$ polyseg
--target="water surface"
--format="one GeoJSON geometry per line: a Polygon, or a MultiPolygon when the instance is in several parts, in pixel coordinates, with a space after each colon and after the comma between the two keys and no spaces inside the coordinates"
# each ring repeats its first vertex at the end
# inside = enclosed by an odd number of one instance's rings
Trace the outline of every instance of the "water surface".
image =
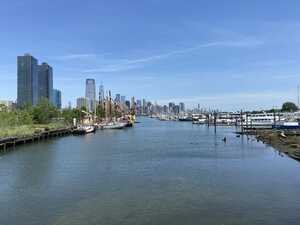
{"type": "Polygon", "coordinates": [[[199,225],[239,225],[243,224],[256,225],[286,225],[300,224],[300,164],[294,160],[279,155],[274,149],[247,137],[238,138],[233,134],[234,128],[218,128],[216,134],[213,128],[182,122],[162,122],[151,119],[139,119],[143,122],[131,129],[110,131],[108,130],[85,136],[71,136],[19,147],[16,150],[0,156],[0,225],[7,225],[138,225],[199,225]],[[226,136],[226,144],[221,140],[226,136]]]}

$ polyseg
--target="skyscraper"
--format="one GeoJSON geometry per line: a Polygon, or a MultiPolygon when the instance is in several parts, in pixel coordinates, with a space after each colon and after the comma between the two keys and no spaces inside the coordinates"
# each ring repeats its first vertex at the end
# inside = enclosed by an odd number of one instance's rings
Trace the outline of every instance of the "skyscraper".
{"type": "Polygon", "coordinates": [[[180,104],[179,102],[179,111],[181,112],[185,112],[185,105],[182,101],[180,104]]]}
{"type": "Polygon", "coordinates": [[[105,100],[105,96],[104,87],[102,83],[99,87],[99,103],[103,103],[105,100]]]}
{"type": "Polygon", "coordinates": [[[34,105],[38,104],[38,61],[34,57],[29,54],[25,54],[24,56],[18,56],[17,59],[17,103],[18,107],[21,107],[27,104],[34,105]]]}
{"type": "Polygon", "coordinates": [[[83,107],[87,109],[88,107],[88,100],[86,98],[82,97],[78,98],[77,99],[77,108],[80,109],[83,107]]]}
{"type": "Polygon", "coordinates": [[[93,112],[97,111],[96,110],[96,88],[95,79],[86,79],[86,92],[85,96],[88,101],[88,111],[93,112]]]}
{"type": "Polygon", "coordinates": [[[61,104],[61,91],[56,89],[53,89],[52,100],[53,105],[57,108],[60,109],[61,109],[62,105],[61,104]]]}
{"type": "Polygon", "coordinates": [[[52,102],[53,86],[53,70],[51,66],[50,66],[46,63],[42,63],[42,64],[38,66],[38,101],[40,101],[42,99],[47,99],[51,102],[52,102]]]}
{"type": "Polygon", "coordinates": [[[120,94],[116,94],[115,101],[115,102],[120,103],[121,101],[121,95],[120,94]]]}

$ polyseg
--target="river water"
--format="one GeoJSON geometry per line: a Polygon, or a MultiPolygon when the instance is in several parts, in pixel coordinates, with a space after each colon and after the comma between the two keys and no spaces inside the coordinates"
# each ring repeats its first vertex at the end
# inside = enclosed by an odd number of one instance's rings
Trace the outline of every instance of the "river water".
{"type": "Polygon", "coordinates": [[[280,155],[272,148],[247,137],[239,138],[234,134],[234,128],[217,128],[216,134],[213,128],[182,122],[163,122],[152,119],[145,118],[133,128],[124,130],[107,130],[84,136],[70,136],[24,146],[19,146],[16,150],[0,156],[0,225],[152,225],[257,225],[298,225],[300,220],[300,165],[297,161],[280,155]],[[226,144],[221,140],[226,136],[226,144]]]}

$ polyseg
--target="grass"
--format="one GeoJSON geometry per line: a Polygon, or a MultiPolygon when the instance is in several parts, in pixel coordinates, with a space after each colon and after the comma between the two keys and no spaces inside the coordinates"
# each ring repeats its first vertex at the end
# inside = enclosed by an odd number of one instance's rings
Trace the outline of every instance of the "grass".
{"type": "Polygon", "coordinates": [[[56,122],[58,123],[40,124],[38,124],[24,125],[16,127],[1,127],[0,130],[0,138],[13,137],[24,137],[29,136],[42,132],[46,130],[50,130],[55,129],[64,128],[67,126],[63,123],[56,122]]]}

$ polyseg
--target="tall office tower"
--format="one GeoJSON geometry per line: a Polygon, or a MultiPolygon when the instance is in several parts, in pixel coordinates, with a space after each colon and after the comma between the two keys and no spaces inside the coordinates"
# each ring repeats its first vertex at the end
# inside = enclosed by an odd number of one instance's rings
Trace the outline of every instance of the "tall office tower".
{"type": "Polygon", "coordinates": [[[36,105],[38,102],[38,61],[34,57],[29,54],[25,54],[24,56],[18,56],[17,59],[17,103],[18,107],[21,107],[27,105],[25,104],[36,105]]]}
{"type": "Polygon", "coordinates": [[[121,96],[121,103],[125,104],[126,98],[126,96],[121,96]]]}
{"type": "Polygon", "coordinates": [[[93,112],[97,111],[96,110],[96,88],[95,79],[86,79],[86,94],[85,96],[88,101],[88,111],[93,112]]]}
{"type": "Polygon", "coordinates": [[[182,101],[180,104],[179,102],[179,111],[181,112],[185,112],[185,105],[182,101]]]}
{"type": "Polygon", "coordinates": [[[169,113],[174,113],[174,111],[175,103],[171,102],[169,104],[169,113]]]}
{"type": "Polygon", "coordinates": [[[120,94],[116,94],[115,101],[115,102],[120,103],[121,101],[121,95],[120,94]]]}
{"type": "Polygon", "coordinates": [[[104,87],[102,83],[99,87],[99,103],[103,103],[105,100],[105,96],[104,87]]]}
{"type": "Polygon", "coordinates": [[[55,107],[59,109],[61,109],[62,106],[61,101],[61,91],[56,89],[53,89],[52,100],[52,102],[55,107]]]}
{"type": "Polygon", "coordinates": [[[78,99],[77,97],[77,108],[79,109],[83,108],[83,107],[87,109],[88,107],[88,100],[87,99],[83,97],[79,97],[78,99]]]}
{"type": "Polygon", "coordinates": [[[52,102],[53,86],[53,70],[51,66],[50,66],[46,63],[42,63],[42,64],[38,66],[38,101],[42,100],[43,99],[47,99],[51,102],[52,102]]]}

